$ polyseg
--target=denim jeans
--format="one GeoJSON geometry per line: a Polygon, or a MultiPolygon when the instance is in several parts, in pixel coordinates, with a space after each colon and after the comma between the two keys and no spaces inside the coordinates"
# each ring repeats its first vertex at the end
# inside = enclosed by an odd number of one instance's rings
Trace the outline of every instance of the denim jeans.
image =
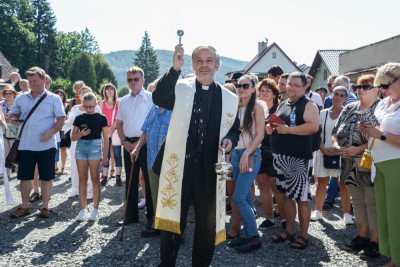
{"type": "Polygon", "coordinates": [[[328,187],[327,193],[326,200],[331,201],[331,203],[335,203],[335,200],[340,190],[338,183],[338,181],[337,177],[330,176],[330,181],[328,187]]]}
{"type": "Polygon", "coordinates": [[[232,153],[232,157],[231,161],[233,168],[233,179],[235,183],[235,190],[233,196],[233,200],[235,204],[238,209],[242,219],[243,220],[245,236],[249,238],[258,236],[257,226],[256,222],[252,208],[252,198],[251,187],[260,168],[261,162],[261,155],[260,150],[258,147],[253,154],[254,158],[254,163],[252,172],[244,173],[240,173],[239,164],[240,160],[245,149],[234,149],[232,153]]]}

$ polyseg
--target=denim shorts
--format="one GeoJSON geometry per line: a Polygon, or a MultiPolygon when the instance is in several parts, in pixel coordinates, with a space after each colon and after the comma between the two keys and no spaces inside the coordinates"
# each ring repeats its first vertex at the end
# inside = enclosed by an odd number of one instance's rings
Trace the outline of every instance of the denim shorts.
{"type": "Polygon", "coordinates": [[[76,146],[75,155],[76,160],[99,160],[103,158],[102,143],[102,139],[86,140],[79,139],[76,146]]]}

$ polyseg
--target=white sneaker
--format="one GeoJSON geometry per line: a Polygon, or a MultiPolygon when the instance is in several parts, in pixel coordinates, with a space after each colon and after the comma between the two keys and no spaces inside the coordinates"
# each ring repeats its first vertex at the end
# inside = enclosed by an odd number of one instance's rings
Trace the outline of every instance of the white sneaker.
{"type": "Polygon", "coordinates": [[[89,221],[96,221],[99,217],[98,209],[93,209],[89,217],[88,218],[89,221]]]}
{"type": "Polygon", "coordinates": [[[322,212],[317,210],[313,210],[315,211],[312,211],[310,218],[311,221],[317,221],[321,219],[322,219],[322,212]]]}
{"type": "Polygon", "coordinates": [[[88,213],[87,209],[81,209],[77,217],[76,216],[76,221],[77,221],[81,222],[86,220],[88,213]]]}
{"type": "Polygon", "coordinates": [[[141,198],[138,204],[138,209],[144,209],[146,205],[146,200],[143,198],[141,198]]]}
{"type": "Polygon", "coordinates": [[[70,190],[68,194],[68,198],[72,198],[79,195],[79,192],[78,192],[71,190],[70,190]]]}
{"type": "Polygon", "coordinates": [[[343,219],[346,225],[350,225],[354,224],[354,221],[352,215],[348,213],[345,213],[343,217],[343,219]]]}

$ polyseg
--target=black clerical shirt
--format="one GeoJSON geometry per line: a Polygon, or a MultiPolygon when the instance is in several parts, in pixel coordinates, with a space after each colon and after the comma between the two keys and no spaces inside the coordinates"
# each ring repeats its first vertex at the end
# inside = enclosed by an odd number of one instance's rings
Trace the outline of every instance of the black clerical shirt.
{"type": "Polygon", "coordinates": [[[194,140],[196,143],[196,152],[203,153],[203,146],[206,135],[208,122],[210,113],[213,94],[216,87],[214,82],[209,86],[205,86],[209,89],[203,89],[204,86],[196,80],[196,91],[194,97],[192,113],[190,127],[190,131],[195,134],[194,140]]]}

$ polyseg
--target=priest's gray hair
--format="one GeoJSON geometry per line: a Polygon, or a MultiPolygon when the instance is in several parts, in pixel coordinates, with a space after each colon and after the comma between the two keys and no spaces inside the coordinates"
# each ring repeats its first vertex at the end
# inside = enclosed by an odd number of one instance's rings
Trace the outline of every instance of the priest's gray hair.
{"type": "Polygon", "coordinates": [[[212,46],[206,45],[208,46],[199,46],[194,49],[192,53],[192,60],[194,63],[195,59],[195,58],[198,52],[202,50],[208,50],[212,51],[215,55],[215,58],[218,63],[220,62],[220,58],[219,54],[216,49],[212,46]]]}

